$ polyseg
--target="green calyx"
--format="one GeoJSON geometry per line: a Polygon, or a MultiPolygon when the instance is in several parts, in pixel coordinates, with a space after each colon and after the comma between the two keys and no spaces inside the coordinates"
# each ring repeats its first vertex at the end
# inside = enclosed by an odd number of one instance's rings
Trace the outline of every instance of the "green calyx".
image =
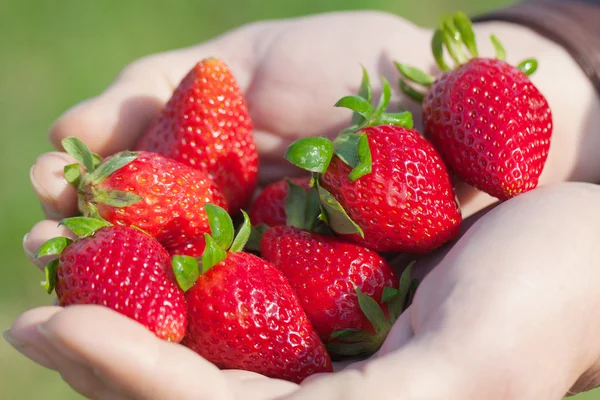
{"type": "Polygon", "coordinates": [[[178,255],[173,256],[172,263],[174,274],[177,281],[182,290],[186,291],[193,286],[200,274],[206,273],[213,267],[226,259],[228,253],[243,251],[251,235],[251,224],[247,213],[242,210],[244,220],[236,236],[233,221],[228,213],[222,208],[213,204],[208,203],[203,206],[207,214],[211,231],[211,234],[205,234],[205,248],[202,255],[199,259],[190,256],[178,255]]]}
{"type": "MultiPolygon", "coordinates": [[[[478,47],[472,23],[468,16],[462,12],[456,12],[455,14],[442,16],[434,32],[431,42],[431,49],[438,68],[443,72],[456,68],[466,63],[471,59],[479,57],[478,47]],[[450,56],[453,66],[449,65],[445,57],[445,53],[450,56]]],[[[409,97],[418,102],[422,102],[424,97],[423,91],[413,88],[408,82],[418,85],[426,89],[432,85],[435,79],[427,73],[406,64],[394,62],[402,77],[400,81],[400,89],[409,97]]],[[[495,57],[500,60],[506,60],[506,50],[496,35],[492,34],[490,40],[495,50],[495,57]]],[[[519,64],[518,68],[528,75],[532,74],[537,66],[537,62],[531,58],[519,64]]]]}
{"type": "Polygon", "coordinates": [[[369,356],[378,350],[396,321],[399,317],[410,305],[418,284],[417,280],[410,277],[414,261],[407,266],[401,277],[398,288],[385,287],[382,296],[381,302],[387,305],[388,316],[387,317],[377,301],[361,292],[356,286],[355,289],[361,310],[372,325],[374,332],[352,329],[346,329],[333,332],[330,337],[330,341],[326,345],[328,351],[334,358],[357,357],[369,356]]]}
{"type": "Polygon", "coordinates": [[[91,152],[87,146],[80,140],[74,137],[67,137],[61,143],[66,152],[78,161],[78,163],[67,165],[64,169],[64,175],[66,180],[78,190],[78,206],[83,215],[89,217],[99,217],[97,210],[97,204],[103,204],[119,208],[131,205],[141,200],[140,196],[131,192],[101,189],[99,185],[113,173],[136,159],[139,155],[134,152],[122,152],[117,154],[104,162],[100,156],[91,152]]]}
{"type": "MultiPolygon", "coordinates": [[[[112,225],[106,221],[101,219],[83,217],[72,217],[61,220],[58,225],[66,227],[78,237],[79,240],[93,235],[98,230],[112,225]]],[[[74,242],[72,239],[65,237],[55,237],[44,242],[36,251],[34,255],[35,260],[47,256],[59,256],[67,246],[74,242]]],[[[58,258],[55,258],[45,265],[45,281],[41,282],[48,294],[52,293],[55,287],[56,281],[56,273],[59,262],[58,258]]]]}

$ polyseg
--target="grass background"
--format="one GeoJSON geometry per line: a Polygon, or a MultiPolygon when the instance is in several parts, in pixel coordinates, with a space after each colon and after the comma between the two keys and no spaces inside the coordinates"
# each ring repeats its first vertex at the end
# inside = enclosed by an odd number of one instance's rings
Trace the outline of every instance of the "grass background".
{"type": "MultiPolygon", "coordinates": [[[[49,125],[68,107],[99,92],[108,85],[124,65],[142,56],[156,52],[191,45],[250,21],[297,16],[320,12],[349,9],[377,9],[399,14],[420,24],[433,25],[440,13],[460,9],[470,13],[478,13],[506,4],[512,0],[422,0],[416,8],[414,1],[402,0],[235,0],[205,1],[115,0],[93,1],[70,0],[36,1],[0,0],[0,115],[2,141],[0,163],[0,180],[5,186],[0,192],[0,252],[4,258],[0,282],[0,329],[7,329],[14,318],[28,308],[50,303],[52,299],[43,292],[38,283],[42,278],[41,273],[29,264],[21,250],[21,238],[42,215],[38,202],[29,185],[28,172],[38,154],[52,149],[45,138],[49,125]]],[[[82,398],[63,383],[58,374],[34,365],[0,339],[0,400],[25,399],[68,400],[82,398]]],[[[600,391],[576,397],[580,400],[600,399],[600,391]]],[[[398,46],[402,46],[402,39],[398,38],[398,46]]]]}

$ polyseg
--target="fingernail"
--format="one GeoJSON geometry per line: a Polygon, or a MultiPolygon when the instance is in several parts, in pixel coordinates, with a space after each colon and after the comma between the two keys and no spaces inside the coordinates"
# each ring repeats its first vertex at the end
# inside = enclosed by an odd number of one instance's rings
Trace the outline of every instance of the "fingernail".
{"type": "Polygon", "coordinates": [[[20,353],[26,357],[39,364],[47,368],[52,369],[56,369],[55,365],[50,360],[47,356],[43,354],[33,346],[22,342],[17,339],[11,334],[10,330],[6,330],[3,334],[4,339],[16,350],[20,353]]]}
{"type": "Polygon", "coordinates": [[[23,238],[22,243],[23,249],[27,256],[27,257],[33,261],[35,258],[35,254],[29,250],[27,246],[27,242],[29,235],[29,233],[26,233],[23,238]]]}

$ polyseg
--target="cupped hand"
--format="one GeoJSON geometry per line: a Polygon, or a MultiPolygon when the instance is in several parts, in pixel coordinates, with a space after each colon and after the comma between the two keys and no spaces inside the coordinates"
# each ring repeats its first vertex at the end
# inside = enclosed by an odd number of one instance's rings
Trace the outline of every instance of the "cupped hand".
{"type": "MultiPolygon", "coordinates": [[[[260,154],[262,184],[297,172],[282,158],[287,145],[297,138],[312,135],[333,136],[349,122],[348,112],[331,106],[342,96],[357,91],[361,76],[360,64],[364,65],[372,76],[383,75],[394,84],[398,80],[392,61],[398,60],[429,70],[433,68],[428,44],[431,32],[391,15],[373,12],[351,12],[251,24],[195,47],[147,57],[130,65],[104,93],[73,108],[59,118],[50,131],[50,139],[58,149],[64,136],[77,136],[102,155],[108,155],[131,146],[167,100],[179,80],[197,60],[210,56],[222,57],[231,67],[245,93],[256,130],[255,134],[260,154]]],[[[425,352],[429,338],[439,336],[433,326],[425,324],[438,309],[451,308],[462,315],[472,315],[471,303],[439,295],[437,286],[462,284],[470,287],[473,276],[479,276],[481,289],[494,284],[495,269],[489,274],[467,274],[469,270],[486,271],[490,260],[462,264],[460,275],[454,263],[444,261],[423,284],[414,305],[399,322],[379,355],[366,363],[356,364],[344,372],[312,380],[298,391],[295,385],[235,372],[220,372],[181,346],[158,342],[134,323],[107,310],[92,307],[44,308],[30,311],[19,318],[11,332],[30,349],[47,342],[46,358],[76,390],[88,393],[87,381],[97,393],[89,396],[96,399],[114,391],[133,398],[165,398],[157,386],[167,390],[179,382],[160,368],[164,365],[188,365],[198,386],[195,398],[235,398],[237,389],[246,396],[253,391],[245,388],[255,384],[258,397],[265,390],[274,390],[272,398],[291,392],[299,398],[307,393],[338,393],[307,398],[349,398],[366,390],[379,390],[379,365],[397,364],[390,372],[410,377],[433,390],[451,382],[464,383],[435,351],[425,352]],[[119,360],[117,353],[104,350],[119,338],[125,345],[133,341],[127,338],[138,338],[129,347],[129,358],[119,365],[137,367],[134,375],[116,369],[111,360],[119,360]],[[432,366],[418,362],[422,368],[408,368],[413,360],[427,360],[432,366]],[[340,379],[355,383],[339,385],[340,379]],[[162,373],[170,380],[158,379],[162,373]]],[[[553,146],[541,182],[545,184],[569,179],[596,180],[600,165],[596,154],[599,138],[589,135],[591,118],[599,113],[586,114],[599,106],[589,82],[563,49],[524,28],[509,24],[489,23],[476,26],[482,53],[493,53],[483,40],[491,32],[498,33],[509,50],[509,61],[516,62],[533,55],[538,57],[542,66],[533,79],[548,98],[554,112],[555,130],[553,146]],[[557,86],[555,76],[570,76],[568,87],[557,86]],[[543,59],[555,58],[544,65],[543,59]]],[[[23,243],[29,255],[45,240],[63,233],[56,220],[76,213],[76,196],[62,176],[62,168],[73,160],[63,153],[55,152],[41,155],[32,169],[32,183],[49,219],[35,225],[23,243]]],[[[461,185],[458,190],[465,217],[494,202],[491,198],[461,185]]],[[[476,253],[482,244],[472,239],[462,239],[450,254],[476,253]]],[[[397,96],[392,106],[407,108],[420,120],[418,106],[397,96]]],[[[501,351],[494,345],[499,334],[481,325],[480,330],[491,340],[489,351],[501,351]]],[[[475,304],[490,294],[474,290],[469,299],[475,304]]],[[[462,318],[449,333],[456,336],[461,322],[471,326],[471,320],[462,318]]],[[[418,385],[403,381],[403,387],[415,389],[418,385]]],[[[505,388],[507,373],[497,381],[505,388]]],[[[495,231],[483,232],[491,241],[495,231]]],[[[508,229],[497,222],[496,230],[508,229]]],[[[463,365],[466,372],[476,364],[463,365]]],[[[181,393],[182,388],[175,388],[174,396],[181,393]]],[[[379,81],[372,79],[377,92],[379,81]]],[[[391,379],[398,394],[398,383],[391,379]]],[[[483,307],[481,316],[490,312],[483,307]]]]}
{"type": "Polygon", "coordinates": [[[161,341],[139,324],[100,306],[45,307],[26,312],[12,326],[7,338],[24,354],[37,363],[56,370],[76,390],[92,399],[231,399],[290,400],[309,399],[346,400],[372,398],[385,399],[561,399],[566,393],[590,389],[600,382],[600,343],[596,340],[600,319],[595,311],[600,305],[597,288],[600,284],[600,261],[597,256],[597,239],[600,235],[600,213],[596,210],[600,197],[600,187],[581,183],[568,183],[535,190],[471,217],[464,225],[464,234],[457,242],[417,261],[416,268],[423,279],[412,304],[396,323],[379,352],[369,359],[338,367],[338,372],[310,377],[301,386],[241,371],[221,371],[183,346],[161,341]]]}

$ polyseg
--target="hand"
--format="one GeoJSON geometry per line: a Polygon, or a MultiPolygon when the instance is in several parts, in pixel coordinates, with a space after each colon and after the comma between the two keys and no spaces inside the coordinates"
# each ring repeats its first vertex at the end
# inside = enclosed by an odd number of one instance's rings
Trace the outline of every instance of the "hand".
{"type": "Polygon", "coordinates": [[[599,306],[600,265],[596,242],[600,234],[600,214],[596,211],[600,196],[600,186],[570,183],[535,190],[472,217],[464,223],[466,232],[458,242],[418,261],[417,266],[421,275],[432,270],[423,280],[410,307],[399,319],[378,353],[369,360],[351,364],[340,372],[308,378],[301,386],[240,371],[221,371],[183,346],[161,341],[139,324],[108,309],[98,306],[46,307],[25,312],[12,326],[8,339],[27,356],[40,364],[57,370],[74,389],[92,399],[236,399],[285,400],[315,399],[346,400],[371,398],[386,399],[560,399],[572,386],[572,392],[593,388],[600,383],[600,343],[596,340],[600,319],[595,311],[599,306]]]}
{"type": "MultiPolygon", "coordinates": [[[[105,93],[74,108],[59,119],[50,131],[50,139],[58,147],[61,139],[67,136],[79,136],[96,152],[107,155],[130,146],[166,100],[181,77],[196,60],[212,55],[224,58],[231,66],[246,94],[256,128],[256,136],[261,155],[263,184],[291,171],[281,155],[291,141],[306,135],[333,135],[348,122],[348,113],[333,108],[332,104],[341,96],[356,91],[360,80],[360,62],[373,74],[385,75],[392,83],[398,81],[391,60],[401,60],[426,69],[432,65],[428,43],[431,32],[414,26],[401,19],[381,13],[345,13],[324,15],[289,21],[278,21],[249,25],[197,47],[149,57],[130,65],[105,93]],[[403,38],[410,38],[409,43],[403,43],[403,38]]],[[[547,96],[555,114],[555,140],[542,181],[546,183],[577,177],[586,180],[597,179],[596,139],[588,134],[586,108],[599,107],[590,84],[562,48],[524,28],[508,24],[477,25],[483,53],[493,54],[482,40],[492,30],[500,36],[509,50],[509,60],[515,62],[532,55],[537,56],[543,66],[533,78],[547,96]],[[557,88],[555,77],[569,76],[570,86],[557,88]],[[550,57],[558,60],[544,63],[550,57]]],[[[32,183],[50,219],[37,224],[25,240],[25,247],[30,252],[46,239],[63,233],[56,226],[56,220],[76,212],[75,193],[61,177],[63,165],[72,161],[62,153],[48,153],[38,159],[32,171],[32,183]]],[[[94,332],[103,333],[98,324],[113,332],[126,331],[135,323],[105,311],[75,308],[67,310],[49,309],[34,310],[22,317],[24,332],[58,312],[48,323],[51,332],[52,321],[58,320],[57,328],[75,323],[86,315],[93,315],[96,323],[94,332]]],[[[466,216],[492,202],[490,198],[462,188],[460,194],[466,216]]],[[[203,386],[213,384],[207,390],[223,391],[225,397],[228,389],[219,389],[222,379],[201,380],[203,386]]],[[[154,349],[164,355],[162,346],[139,341],[141,354],[154,349]]],[[[418,107],[403,99],[396,99],[414,113],[418,122],[418,107]]],[[[115,354],[102,352],[96,355],[107,365],[115,354]]],[[[99,360],[90,358],[85,362],[97,369],[99,360]]],[[[74,337],[64,337],[62,343],[77,344],[74,337]]],[[[117,375],[109,375],[118,382],[119,389],[124,385],[117,375]]],[[[393,331],[402,331],[406,321],[393,331]]],[[[217,371],[219,376],[231,374],[217,371]]],[[[151,373],[147,379],[156,379],[151,373]]]]}

